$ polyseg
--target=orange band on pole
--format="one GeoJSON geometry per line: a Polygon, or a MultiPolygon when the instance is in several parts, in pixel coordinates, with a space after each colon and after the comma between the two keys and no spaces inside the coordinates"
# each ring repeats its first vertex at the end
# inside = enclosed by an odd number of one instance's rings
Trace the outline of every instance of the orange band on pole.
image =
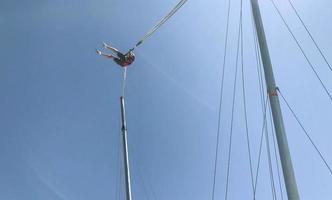
{"type": "Polygon", "coordinates": [[[278,94],[277,90],[274,90],[268,93],[270,97],[271,96],[278,96],[278,94]]]}

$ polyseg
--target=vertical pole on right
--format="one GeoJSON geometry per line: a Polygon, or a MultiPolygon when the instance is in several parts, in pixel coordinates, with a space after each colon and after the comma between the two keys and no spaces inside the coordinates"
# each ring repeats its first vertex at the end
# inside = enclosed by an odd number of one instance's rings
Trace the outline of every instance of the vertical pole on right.
{"type": "Polygon", "coordinates": [[[262,20],[259,7],[258,0],[251,0],[252,10],[254,20],[261,54],[266,82],[267,88],[267,92],[269,96],[275,130],[279,151],[284,178],[287,194],[289,200],[298,200],[300,199],[293,167],[290,153],[286,134],[282,114],[278,94],[277,88],[273,72],[272,66],[265,34],[262,20]]]}

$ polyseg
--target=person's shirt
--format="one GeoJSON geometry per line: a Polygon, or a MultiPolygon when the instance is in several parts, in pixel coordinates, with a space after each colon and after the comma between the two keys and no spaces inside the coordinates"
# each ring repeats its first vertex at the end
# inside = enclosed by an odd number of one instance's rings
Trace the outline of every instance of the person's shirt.
{"type": "Polygon", "coordinates": [[[135,59],[135,57],[134,53],[130,51],[130,53],[129,51],[126,55],[125,53],[125,58],[122,65],[120,66],[127,66],[133,63],[135,59]]]}

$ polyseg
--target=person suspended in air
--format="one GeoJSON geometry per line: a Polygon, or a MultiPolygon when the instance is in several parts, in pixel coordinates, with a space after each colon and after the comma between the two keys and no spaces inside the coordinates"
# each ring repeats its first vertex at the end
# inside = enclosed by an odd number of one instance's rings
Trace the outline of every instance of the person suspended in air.
{"type": "Polygon", "coordinates": [[[121,53],[120,51],[113,47],[105,43],[103,43],[103,47],[107,49],[112,51],[112,53],[111,54],[107,54],[100,51],[101,50],[96,50],[96,53],[99,55],[101,55],[107,58],[109,58],[113,59],[116,63],[122,67],[126,67],[130,65],[134,62],[135,58],[135,53],[134,55],[133,49],[131,49],[125,54],[121,53]]]}

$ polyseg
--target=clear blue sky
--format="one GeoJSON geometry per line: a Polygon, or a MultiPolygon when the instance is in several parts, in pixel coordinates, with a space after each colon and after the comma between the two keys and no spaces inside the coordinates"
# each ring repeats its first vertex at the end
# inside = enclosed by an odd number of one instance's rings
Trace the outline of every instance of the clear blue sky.
{"type": "MultiPolygon", "coordinates": [[[[178,0],[142,0],[138,1],[106,0],[74,0],[32,1],[2,0],[0,4],[0,56],[0,199],[9,200],[95,200],[118,199],[120,134],[119,130],[119,100],[121,80],[121,70],[112,61],[97,56],[94,51],[105,41],[124,51],[128,49],[150,28],[176,4],[178,0]]],[[[128,71],[127,102],[133,195],[133,200],[209,200],[211,196],[219,98],[220,78],[225,31],[226,0],[189,0],[181,10],[151,38],[136,51],[137,61],[128,71]]],[[[331,124],[332,105],[268,0],[261,0],[261,8],[272,60],[278,85],[294,108],[326,158],[332,165],[331,124]]],[[[332,177],[312,148],[286,107],[282,104],[287,132],[299,189],[302,199],[332,199],[332,177]]],[[[248,0],[244,3],[244,53],[250,134],[255,167],[257,163],[258,144],[262,121],[248,0]]],[[[227,145],[230,126],[230,114],[236,50],[236,28],[238,24],[239,1],[232,1],[231,28],[225,83],[225,100],[223,105],[221,146],[218,167],[216,199],[224,199],[227,145]]],[[[248,199],[252,196],[246,148],[241,93],[238,92],[235,111],[234,138],[230,177],[229,199],[248,199]]],[[[328,58],[332,63],[332,50],[331,1],[293,0],[295,4],[328,58]]],[[[281,9],[331,92],[332,90],[332,74],[326,66],[285,0],[278,0],[281,9]]],[[[265,147],[261,169],[258,183],[257,199],[271,199],[271,193],[265,147]]]]}

